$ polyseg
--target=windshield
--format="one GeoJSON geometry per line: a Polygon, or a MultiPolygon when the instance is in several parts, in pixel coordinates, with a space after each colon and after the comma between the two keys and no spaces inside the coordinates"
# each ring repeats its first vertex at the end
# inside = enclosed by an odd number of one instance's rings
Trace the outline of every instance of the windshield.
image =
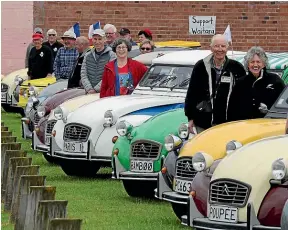
{"type": "Polygon", "coordinates": [[[193,68],[192,66],[188,66],[158,65],[152,65],[145,76],[145,78],[140,82],[140,86],[144,87],[148,87],[155,88],[153,87],[162,88],[174,88],[187,89],[188,87],[193,68]]]}
{"type": "Polygon", "coordinates": [[[59,80],[61,81],[57,81],[57,82],[50,85],[49,85],[43,89],[40,93],[38,97],[42,97],[43,96],[47,97],[67,88],[68,80],[59,80]]]}
{"type": "Polygon", "coordinates": [[[285,88],[282,94],[278,99],[278,100],[275,105],[276,108],[285,109],[287,109],[288,111],[288,87],[286,87],[286,90],[285,88]]]}

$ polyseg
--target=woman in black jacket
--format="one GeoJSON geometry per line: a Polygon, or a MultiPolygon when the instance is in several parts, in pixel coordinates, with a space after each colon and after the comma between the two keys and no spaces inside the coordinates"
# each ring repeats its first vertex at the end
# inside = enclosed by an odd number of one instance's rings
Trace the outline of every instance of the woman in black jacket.
{"type": "Polygon", "coordinates": [[[264,117],[265,115],[261,109],[260,111],[260,107],[269,109],[274,103],[284,89],[285,85],[282,79],[276,74],[267,72],[266,66],[268,65],[268,59],[266,55],[264,50],[260,47],[254,46],[249,50],[244,58],[244,66],[248,71],[247,75],[240,78],[236,81],[235,85],[230,97],[227,116],[228,121],[251,119],[264,117]]]}

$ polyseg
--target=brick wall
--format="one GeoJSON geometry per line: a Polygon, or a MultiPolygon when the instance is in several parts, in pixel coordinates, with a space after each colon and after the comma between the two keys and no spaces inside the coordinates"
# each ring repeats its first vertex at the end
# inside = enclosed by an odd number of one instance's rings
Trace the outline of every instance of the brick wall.
{"type": "Polygon", "coordinates": [[[228,24],[230,24],[232,33],[233,46],[235,50],[245,50],[254,45],[259,45],[270,51],[288,51],[288,2],[252,2],[248,1],[236,2],[229,1],[215,2],[182,2],[170,1],[148,2],[135,1],[129,2],[58,2],[41,2],[34,2],[34,18],[40,22],[35,25],[41,26],[45,29],[54,28],[61,34],[76,22],[80,21],[81,34],[87,36],[89,25],[99,20],[102,26],[107,23],[113,24],[119,29],[122,27],[128,27],[133,33],[134,40],[136,40],[136,35],[141,28],[150,28],[154,36],[154,40],[173,40],[178,39],[200,41],[206,49],[212,36],[191,36],[188,32],[188,19],[189,15],[204,16],[216,16],[216,33],[223,33],[228,24]]]}
{"type": "Polygon", "coordinates": [[[1,73],[5,74],[25,67],[24,62],[26,51],[28,45],[31,40],[31,34],[33,31],[33,2],[23,2],[8,1],[4,2],[1,2],[1,46],[2,50],[1,55],[1,73]]]}

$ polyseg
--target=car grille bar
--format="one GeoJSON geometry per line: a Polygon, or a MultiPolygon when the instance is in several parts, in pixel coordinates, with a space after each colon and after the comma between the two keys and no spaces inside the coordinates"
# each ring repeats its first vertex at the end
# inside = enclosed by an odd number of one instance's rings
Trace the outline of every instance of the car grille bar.
{"type": "Polygon", "coordinates": [[[176,167],[176,177],[178,178],[190,180],[192,181],[194,178],[197,172],[194,169],[192,165],[192,157],[186,157],[184,158],[180,158],[177,160],[176,167]]]}
{"type": "Polygon", "coordinates": [[[69,124],[65,126],[64,130],[64,134],[63,139],[66,141],[73,141],[86,142],[88,139],[90,132],[90,128],[87,127],[83,125],[77,124],[69,124]]]}
{"type": "Polygon", "coordinates": [[[1,83],[1,92],[4,93],[2,92],[7,92],[8,90],[8,85],[7,85],[3,83],[1,83]]]}
{"type": "Polygon", "coordinates": [[[40,121],[40,117],[38,115],[37,110],[34,114],[34,124],[35,126],[38,125],[39,121],[40,121]]]}
{"type": "Polygon", "coordinates": [[[52,131],[53,128],[56,123],[56,120],[51,120],[47,122],[46,127],[46,134],[51,135],[52,131]]]}
{"type": "Polygon", "coordinates": [[[209,197],[210,203],[214,203],[222,205],[230,205],[234,206],[243,207],[245,206],[249,196],[250,192],[250,186],[237,181],[227,180],[216,180],[210,184],[210,193],[209,197]]]}
{"type": "Polygon", "coordinates": [[[131,144],[131,157],[134,158],[157,159],[159,156],[162,146],[160,143],[148,140],[138,140],[131,144]]]}

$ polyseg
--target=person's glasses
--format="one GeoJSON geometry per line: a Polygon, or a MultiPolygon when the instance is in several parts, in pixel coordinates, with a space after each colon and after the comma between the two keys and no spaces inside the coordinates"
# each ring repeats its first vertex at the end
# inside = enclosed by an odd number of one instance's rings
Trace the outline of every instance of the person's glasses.
{"type": "Polygon", "coordinates": [[[54,34],[50,34],[47,36],[57,36],[54,34]]]}
{"type": "Polygon", "coordinates": [[[120,47],[122,46],[119,46],[115,48],[118,50],[124,50],[128,48],[126,46],[120,47]]]}
{"type": "Polygon", "coordinates": [[[152,49],[147,47],[148,48],[145,47],[141,47],[141,50],[145,51],[143,50],[150,51],[152,49]]]}
{"type": "Polygon", "coordinates": [[[111,35],[116,34],[114,32],[112,33],[105,33],[105,35],[111,35]]]}

